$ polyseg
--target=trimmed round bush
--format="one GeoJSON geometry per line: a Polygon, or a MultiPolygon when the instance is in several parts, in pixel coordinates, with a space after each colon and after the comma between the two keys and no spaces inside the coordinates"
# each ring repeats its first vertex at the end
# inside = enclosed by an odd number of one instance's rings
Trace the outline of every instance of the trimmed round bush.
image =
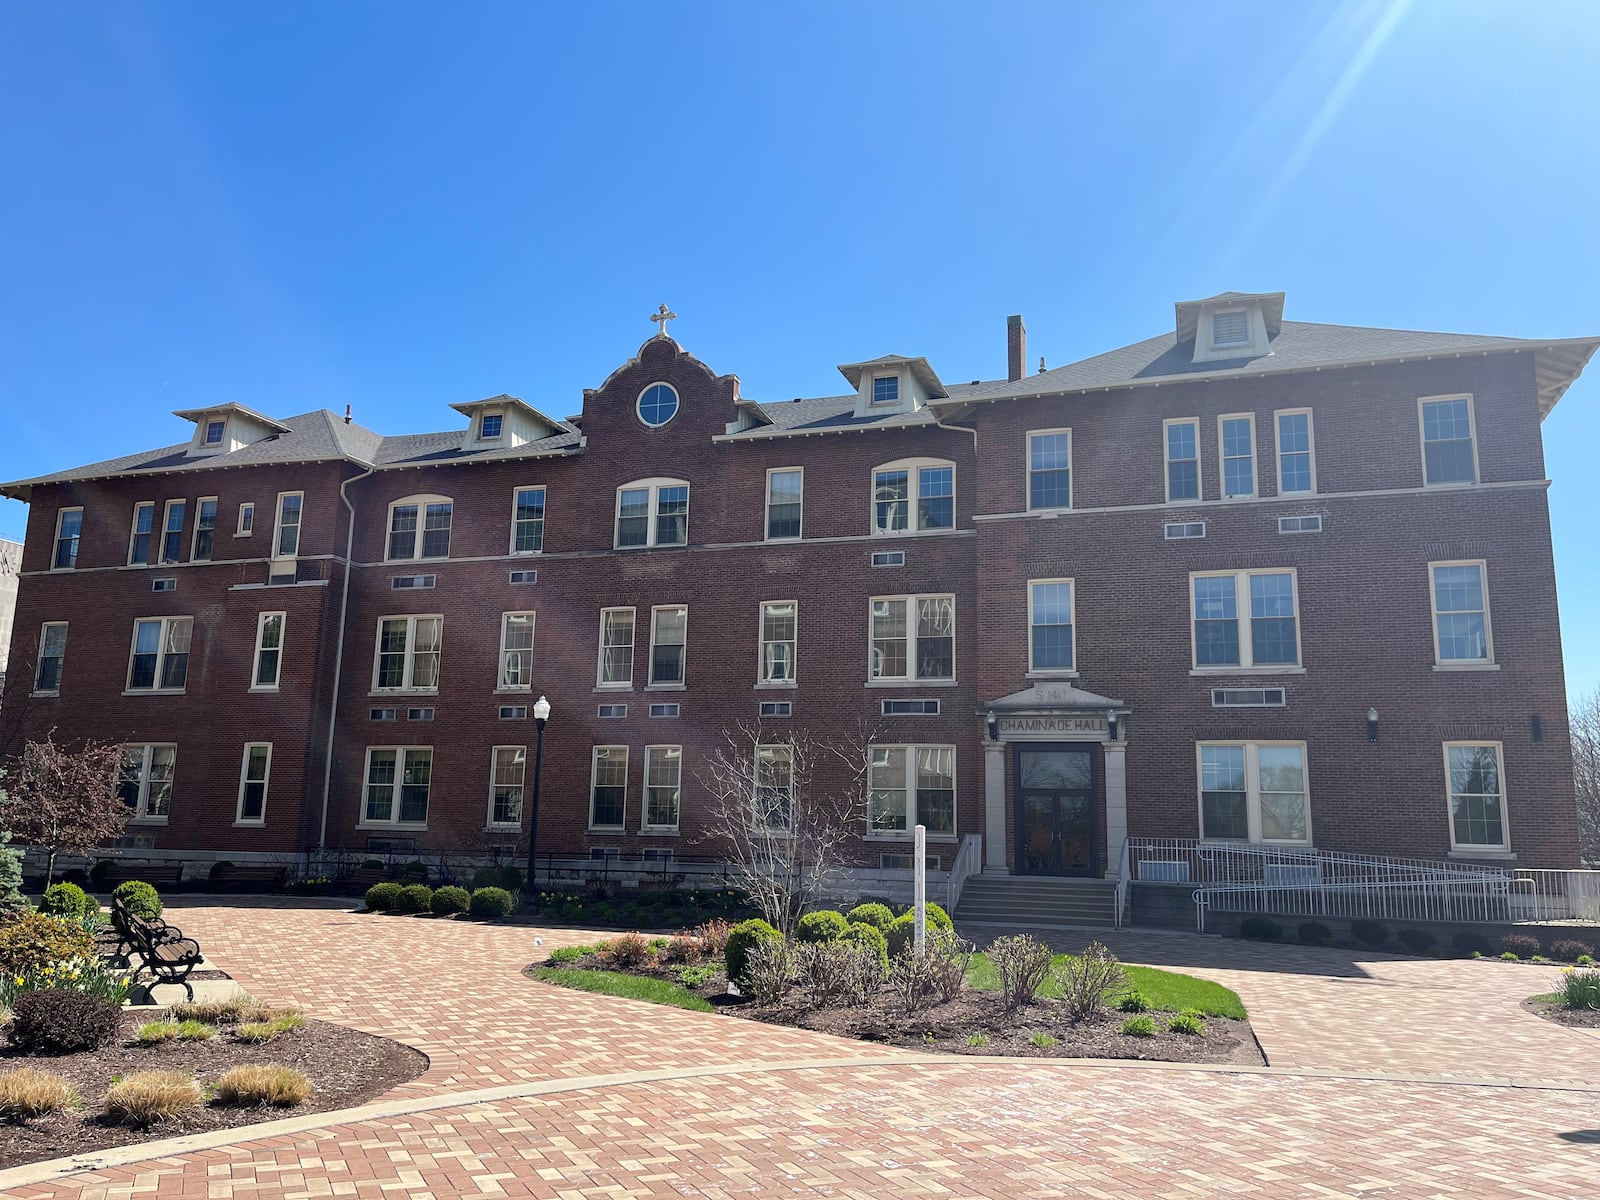
{"type": "Polygon", "coordinates": [[[468,911],[471,897],[467,890],[458,886],[448,885],[436,889],[433,893],[431,901],[431,910],[435,915],[450,916],[468,911]]]}
{"type": "Polygon", "coordinates": [[[12,1020],[8,1032],[9,1041],[20,1048],[48,1054],[64,1054],[97,1048],[117,1038],[119,1030],[120,1004],[79,990],[51,988],[21,992],[12,1003],[12,1020]]]}
{"type": "Polygon", "coordinates": [[[833,942],[843,936],[849,924],[843,914],[830,910],[822,910],[804,914],[797,923],[795,935],[798,941],[808,943],[833,942]]]}
{"type": "Polygon", "coordinates": [[[413,884],[402,887],[395,911],[401,913],[422,913],[430,911],[433,894],[433,889],[425,884],[413,884]]]}
{"type": "Polygon", "coordinates": [[[781,941],[783,936],[771,925],[761,918],[751,918],[734,926],[729,933],[725,949],[725,961],[728,978],[742,986],[748,982],[746,974],[748,957],[752,948],[760,942],[781,941]]]}
{"type": "Polygon", "coordinates": [[[64,960],[93,957],[93,938],[81,923],[34,912],[23,912],[7,917],[0,927],[0,971],[9,976],[27,975],[64,960]]]}
{"type": "Polygon", "coordinates": [[[497,887],[484,887],[476,890],[472,893],[469,904],[469,912],[472,917],[484,920],[496,920],[510,915],[514,908],[514,899],[507,890],[497,887]]]}
{"type": "Polygon", "coordinates": [[[1433,934],[1425,930],[1413,929],[1403,929],[1396,935],[1397,939],[1408,952],[1417,955],[1422,955],[1434,946],[1436,940],[1433,934]]]}
{"type": "Polygon", "coordinates": [[[1259,916],[1251,916],[1240,923],[1240,935],[1246,939],[1277,942],[1282,939],[1282,925],[1270,918],[1259,916]]]}
{"type": "Polygon", "coordinates": [[[928,901],[925,905],[925,916],[927,928],[931,930],[936,929],[947,931],[953,931],[953,920],[939,904],[928,901]]]}
{"type": "Polygon", "coordinates": [[[866,924],[884,932],[894,920],[894,915],[887,905],[874,902],[869,902],[858,905],[845,914],[847,922],[853,924],[866,924]]]}
{"type": "Polygon", "coordinates": [[[1297,931],[1297,936],[1302,943],[1313,945],[1324,945],[1332,939],[1332,931],[1328,926],[1320,922],[1312,921],[1307,921],[1299,924],[1297,931]]]}
{"type": "Polygon", "coordinates": [[[390,881],[371,885],[364,896],[368,910],[374,912],[385,912],[397,909],[401,901],[403,889],[401,884],[390,881]]]}
{"type": "Polygon", "coordinates": [[[128,880],[116,886],[111,897],[130,913],[148,919],[159,917],[164,907],[155,887],[146,882],[137,880],[128,880]]]}
{"type": "Polygon", "coordinates": [[[47,915],[80,921],[92,908],[98,910],[98,904],[92,901],[83,889],[72,883],[62,882],[51,885],[44,891],[38,910],[47,915]]]}
{"type": "Polygon", "coordinates": [[[877,955],[884,971],[887,972],[889,964],[888,940],[882,929],[873,924],[862,922],[850,922],[839,940],[844,943],[864,946],[874,951],[877,955]]]}
{"type": "Polygon", "coordinates": [[[1389,929],[1381,922],[1368,919],[1351,921],[1351,934],[1364,944],[1374,948],[1382,946],[1389,940],[1390,934],[1389,929]]]}

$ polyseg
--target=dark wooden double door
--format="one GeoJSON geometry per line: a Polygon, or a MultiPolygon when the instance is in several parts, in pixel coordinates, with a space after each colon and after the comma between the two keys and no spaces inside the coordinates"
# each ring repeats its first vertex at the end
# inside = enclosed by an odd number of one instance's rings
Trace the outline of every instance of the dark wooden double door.
{"type": "Polygon", "coordinates": [[[1097,876],[1101,873],[1099,860],[1097,775],[1099,751],[1097,744],[1051,743],[1029,743],[1016,745],[1013,758],[1017,874],[1071,876],[1097,876]]]}

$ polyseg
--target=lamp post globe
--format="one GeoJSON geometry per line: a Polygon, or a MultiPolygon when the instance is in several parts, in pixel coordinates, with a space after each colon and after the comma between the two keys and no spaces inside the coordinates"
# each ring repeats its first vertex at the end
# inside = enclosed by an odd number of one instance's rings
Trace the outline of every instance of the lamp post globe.
{"type": "Polygon", "coordinates": [[[553,708],[545,696],[541,695],[533,706],[533,714],[536,726],[536,745],[532,793],[529,808],[529,840],[527,870],[525,887],[527,901],[531,907],[535,893],[534,885],[537,851],[537,837],[541,780],[543,739],[546,725],[553,708]]]}

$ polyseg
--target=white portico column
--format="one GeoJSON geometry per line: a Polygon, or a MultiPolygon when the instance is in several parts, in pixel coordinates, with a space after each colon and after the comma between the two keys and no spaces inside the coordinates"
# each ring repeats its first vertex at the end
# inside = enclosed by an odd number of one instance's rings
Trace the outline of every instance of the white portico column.
{"type": "Polygon", "coordinates": [[[1107,741],[1104,745],[1104,774],[1106,801],[1106,831],[1108,854],[1106,873],[1107,877],[1116,877],[1120,866],[1120,854],[1128,833],[1127,814],[1125,743],[1107,741]]]}
{"type": "Polygon", "coordinates": [[[985,742],[985,814],[984,869],[1004,874],[1007,868],[1005,793],[1005,745],[1001,742],[985,742]]]}

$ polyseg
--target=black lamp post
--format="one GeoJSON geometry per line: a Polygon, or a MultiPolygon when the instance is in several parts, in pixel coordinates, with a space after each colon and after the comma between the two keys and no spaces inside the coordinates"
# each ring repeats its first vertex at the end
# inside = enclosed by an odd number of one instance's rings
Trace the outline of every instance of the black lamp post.
{"type": "Polygon", "coordinates": [[[530,905],[533,897],[537,847],[537,829],[539,810],[543,739],[546,724],[551,712],[551,705],[542,694],[533,707],[533,714],[536,725],[536,746],[532,793],[529,817],[529,837],[527,887],[527,895],[530,905]]]}

